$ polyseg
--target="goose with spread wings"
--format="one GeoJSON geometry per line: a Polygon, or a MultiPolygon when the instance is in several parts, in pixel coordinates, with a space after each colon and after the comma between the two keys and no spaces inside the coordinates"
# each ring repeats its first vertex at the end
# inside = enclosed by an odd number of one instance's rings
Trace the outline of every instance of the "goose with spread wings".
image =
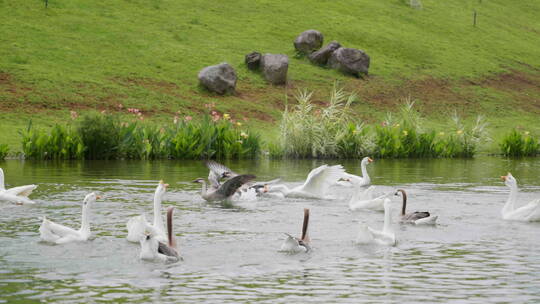
{"type": "Polygon", "coordinates": [[[256,178],[256,175],[246,174],[244,175],[238,175],[231,178],[226,181],[222,184],[217,185],[217,187],[211,184],[209,188],[207,183],[203,178],[199,178],[193,181],[195,183],[202,183],[201,195],[205,200],[210,201],[218,201],[229,200],[237,191],[241,186],[251,181],[256,178]]]}
{"type": "Polygon", "coordinates": [[[327,193],[329,189],[338,179],[342,177],[345,171],[341,165],[330,166],[326,164],[312,170],[308,175],[306,181],[301,185],[291,189],[285,185],[281,184],[273,185],[268,186],[268,192],[272,193],[275,192],[281,193],[286,197],[308,198],[323,199],[327,193]]]}

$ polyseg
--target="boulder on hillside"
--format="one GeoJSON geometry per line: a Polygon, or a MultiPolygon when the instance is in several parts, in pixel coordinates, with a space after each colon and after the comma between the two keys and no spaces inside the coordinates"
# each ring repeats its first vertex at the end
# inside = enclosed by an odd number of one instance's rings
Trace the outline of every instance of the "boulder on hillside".
{"type": "Polygon", "coordinates": [[[222,95],[228,93],[234,93],[237,79],[236,73],[234,69],[228,63],[222,63],[218,65],[209,66],[204,68],[199,72],[198,77],[200,84],[207,88],[209,90],[218,94],[222,95]]]}
{"type": "Polygon", "coordinates": [[[328,65],[332,68],[334,68],[344,73],[353,75],[359,77],[361,73],[367,76],[370,62],[370,58],[364,51],[356,49],[350,48],[339,48],[333,52],[328,61],[328,65]]]}
{"type": "Polygon", "coordinates": [[[261,62],[261,66],[263,74],[266,80],[272,84],[276,85],[281,84],[285,84],[287,79],[288,65],[288,56],[281,54],[271,54],[267,53],[262,56],[261,62]]]}
{"type": "Polygon", "coordinates": [[[323,42],[323,35],[319,31],[313,30],[307,30],[300,34],[294,41],[294,46],[296,50],[300,53],[306,54],[310,54],[314,51],[318,50],[322,46],[323,42]]]}
{"type": "Polygon", "coordinates": [[[309,58],[312,63],[320,65],[326,65],[333,52],[341,47],[341,46],[337,41],[333,41],[327,45],[319,50],[309,55],[309,58]]]}
{"type": "Polygon", "coordinates": [[[259,68],[262,55],[260,53],[256,52],[251,52],[245,56],[245,62],[249,70],[258,70],[259,68]]]}

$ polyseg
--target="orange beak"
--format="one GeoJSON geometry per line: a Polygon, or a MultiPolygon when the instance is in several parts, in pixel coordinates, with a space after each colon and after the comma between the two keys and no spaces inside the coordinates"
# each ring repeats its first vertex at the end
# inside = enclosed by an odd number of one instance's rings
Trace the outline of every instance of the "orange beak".
{"type": "Polygon", "coordinates": [[[96,199],[102,199],[103,197],[99,195],[98,196],[97,194],[96,199]]]}
{"type": "Polygon", "coordinates": [[[374,161],[372,158],[368,158],[368,162],[370,162],[370,163],[374,161]]]}
{"type": "Polygon", "coordinates": [[[501,180],[506,181],[507,177],[508,176],[501,176],[501,178],[500,176],[501,180]]]}
{"type": "Polygon", "coordinates": [[[169,186],[169,184],[163,184],[164,188],[168,188],[169,186]]]}

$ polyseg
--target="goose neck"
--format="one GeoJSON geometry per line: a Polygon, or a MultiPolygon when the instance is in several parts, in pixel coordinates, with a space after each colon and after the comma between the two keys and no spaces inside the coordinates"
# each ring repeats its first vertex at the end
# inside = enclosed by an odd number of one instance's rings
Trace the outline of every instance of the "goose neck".
{"type": "Polygon", "coordinates": [[[2,169],[0,167],[0,191],[1,191],[5,190],[4,177],[4,173],[2,169]]]}
{"type": "Polygon", "coordinates": [[[515,206],[515,202],[517,197],[518,192],[518,188],[517,185],[513,185],[510,187],[510,191],[509,196],[502,210],[503,215],[514,210],[515,206]]]}
{"type": "Polygon", "coordinates": [[[153,226],[159,229],[164,230],[164,225],[163,220],[161,216],[161,206],[162,198],[161,194],[156,193],[154,197],[154,206],[153,204],[154,217],[153,226]]]}
{"type": "Polygon", "coordinates": [[[385,204],[384,211],[384,217],[383,232],[387,233],[391,233],[392,232],[391,221],[391,206],[388,205],[390,204],[385,204]]]}

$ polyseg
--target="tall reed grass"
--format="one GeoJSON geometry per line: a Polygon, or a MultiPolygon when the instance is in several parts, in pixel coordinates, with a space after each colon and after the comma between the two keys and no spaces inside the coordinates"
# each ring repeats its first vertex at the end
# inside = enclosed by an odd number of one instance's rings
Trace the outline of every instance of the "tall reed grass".
{"type": "Polygon", "coordinates": [[[7,156],[9,152],[9,146],[6,144],[0,144],[0,160],[4,160],[7,156]]]}
{"type": "Polygon", "coordinates": [[[341,155],[347,155],[352,156],[361,153],[365,134],[362,130],[362,124],[356,121],[352,117],[350,108],[356,97],[354,94],[347,94],[341,89],[334,88],[326,106],[317,109],[312,102],[312,93],[305,91],[298,92],[295,97],[298,103],[289,110],[288,105],[283,113],[280,127],[281,135],[281,146],[284,156],[299,158],[320,158],[337,157],[341,155]]]}
{"type": "Polygon", "coordinates": [[[530,133],[526,131],[522,133],[515,129],[503,137],[499,145],[501,151],[504,156],[513,157],[530,156],[534,156],[540,154],[540,144],[530,133]]]}
{"type": "MultiPolygon", "coordinates": [[[[473,125],[465,125],[457,115],[452,116],[453,129],[438,132],[433,129],[426,129],[422,119],[414,107],[414,101],[407,99],[396,115],[388,114],[386,119],[379,125],[367,126],[353,119],[350,108],[355,95],[345,93],[343,90],[334,88],[329,101],[326,106],[318,108],[311,101],[312,94],[304,91],[296,95],[297,105],[285,109],[280,127],[281,133],[281,146],[284,156],[288,157],[337,158],[358,158],[368,155],[373,155],[379,158],[418,158],[441,157],[473,157],[481,140],[485,137],[485,123],[479,116],[473,125]]],[[[274,145],[270,154],[279,155],[274,145]]]]}

